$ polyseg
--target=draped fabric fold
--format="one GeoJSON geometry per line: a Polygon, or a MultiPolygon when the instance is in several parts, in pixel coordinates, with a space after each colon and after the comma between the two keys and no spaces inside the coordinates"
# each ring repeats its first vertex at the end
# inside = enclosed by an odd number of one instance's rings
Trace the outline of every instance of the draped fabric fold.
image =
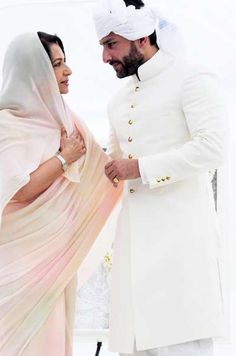
{"type": "MultiPolygon", "coordinates": [[[[23,355],[38,333],[43,330],[47,319],[63,294],[65,306],[65,330],[66,346],[62,354],[68,356],[72,354],[72,342],[75,287],[75,277],[78,269],[83,268],[83,263],[94,248],[101,254],[107,246],[101,240],[101,246],[95,241],[119,197],[122,187],[115,189],[104,174],[104,165],[109,160],[85,126],[65,105],[59,92],[50,61],[39,40],[36,33],[23,34],[13,41],[9,48],[5,58],[3,86],[0,95],[0,156],[1,174],[0,178],[2,221],[0,233],[0,356],[23,355]],[[44,192],[32,201],[25,204],[19,204],[11,199],[17,190],[29,181],[30,175],[40,164],[54,155],[60,146],[60,128],[63,124],[70,134],[74,128],[78,129],[85,139],[87,152],[85,157],[71,166],[69,171],[58,179],[44,192]]],[[[48,350],[48,354],[53,355],[53,351],[48,350]]],[[[84,281],[87,276],[82,275],[84,281]]],[[[36,349],[34,355],[38,355],[36,349]]]]}

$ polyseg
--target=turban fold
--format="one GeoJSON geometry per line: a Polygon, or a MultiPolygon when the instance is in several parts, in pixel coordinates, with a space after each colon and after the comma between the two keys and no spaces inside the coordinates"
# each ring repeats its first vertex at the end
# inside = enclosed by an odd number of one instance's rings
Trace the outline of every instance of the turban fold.
{"type": "Polygon", "coordinates": [[[100,0],[98,5],[94,12],[93,17],[98,38],[100,40],[108,35],[112,32],[123,37],[130,41],[134,41],[152,34],[156,29],[158,47],[165,52],[175,56],[181,56],[185,54],[185,48],[184,39],[178,27],[173,23],[169,21],[161,15],[159,9],[148,7],[150,6],[145,5],[139,9],[137,9],[132,5],[126,6],[124,0],[100,0]]]}
{"type": "Polygon", "coordinates": [[[100,40],[106,36],[110,33],[113,32],[129,40],[134,41],[140,38],[148,36],[153,33],[156,27],[157,21],[157,16],[154,10],[147,6],[137,9],[132,5],[127,6],[123,0],[102,0],[95,11],[93,16],[96,30],[99,40],[100,40]]]}

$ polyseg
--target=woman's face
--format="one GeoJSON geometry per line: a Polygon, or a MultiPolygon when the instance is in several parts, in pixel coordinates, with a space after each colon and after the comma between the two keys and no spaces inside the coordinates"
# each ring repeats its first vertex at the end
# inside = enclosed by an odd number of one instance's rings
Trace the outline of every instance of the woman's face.
{"type": "Polygon", "coordinates": [[[55,74],[59,89],[60,93],[64,94],[68,93],[69,89],[69,78],[68,78],[72,73],[71,69],[67,66],[65,62],[65,58],[64,54],[59,45],[53,43],[50,47],[51,60],[52,64],[55,74]]]}

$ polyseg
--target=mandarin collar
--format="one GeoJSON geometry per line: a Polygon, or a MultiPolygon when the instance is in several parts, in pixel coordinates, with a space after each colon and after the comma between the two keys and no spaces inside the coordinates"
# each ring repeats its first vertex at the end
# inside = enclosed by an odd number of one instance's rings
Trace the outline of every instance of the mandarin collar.
{"type": "Polygon", "coordinates": [[[141,65],[138,69],[138,73],[132,76],[133,80],[137,83],[137,81],[140,82],[148,80],[159,74],[162,71],[173,61],[174,61],[175,57],[171,55],[166,53],[163,51],[159,49],[150,59],[141,65]]]}

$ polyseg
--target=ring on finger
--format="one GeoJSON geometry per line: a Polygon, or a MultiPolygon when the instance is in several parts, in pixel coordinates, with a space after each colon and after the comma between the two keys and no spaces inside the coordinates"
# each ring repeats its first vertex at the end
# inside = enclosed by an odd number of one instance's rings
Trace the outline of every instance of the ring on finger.
{"type": "Polygon", "coordinates": [[[113,183],[118,184],[119,183],[119,179],[116,177],[115,177],[112,179],[113,183]]]}

